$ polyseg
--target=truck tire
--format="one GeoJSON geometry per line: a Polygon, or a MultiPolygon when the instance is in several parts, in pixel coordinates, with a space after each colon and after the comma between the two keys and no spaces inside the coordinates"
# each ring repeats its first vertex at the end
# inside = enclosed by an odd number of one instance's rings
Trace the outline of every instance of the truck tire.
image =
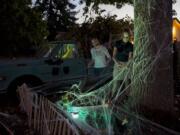
{"type": "Polygon", "coordinates": [[[40,80],[36,79],[27,79],[27,80],[22,78],[20,79],[18,79],[12,82],[8,88],[8,97],[9,95],[12,99],[13,98],[17,99],[18,95],[17,94],[17,88],[23,84],[25,83],[28,87],[32,88],[36,86],[43,84],[42,83],[40,80]]]}

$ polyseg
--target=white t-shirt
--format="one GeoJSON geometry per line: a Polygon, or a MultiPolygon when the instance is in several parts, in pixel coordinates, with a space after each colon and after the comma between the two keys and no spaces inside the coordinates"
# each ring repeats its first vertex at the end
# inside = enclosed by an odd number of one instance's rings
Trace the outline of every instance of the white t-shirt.
{"type": "Polygon", "coordinates": [[[98,48],[92,48],[91,50],[91,54],[92,58],[94,61],[94,67],[97,68],[103,68],[107,66],[107,58],[110,59],[111,57],[107,49],[103,46],[99,46],[98,48]]]}

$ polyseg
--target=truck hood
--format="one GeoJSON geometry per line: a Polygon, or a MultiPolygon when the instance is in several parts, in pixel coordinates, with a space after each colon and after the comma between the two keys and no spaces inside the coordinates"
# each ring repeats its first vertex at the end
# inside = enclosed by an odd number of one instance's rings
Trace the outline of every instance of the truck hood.
{"type": "Polygon", "coordinates": [[[19,58],[17,59],[1,59],[0,62],[0,68],[10,66],[29,66],[27,65],[31,66],[44,64],[44,61],[48,58],[19,58]]]}

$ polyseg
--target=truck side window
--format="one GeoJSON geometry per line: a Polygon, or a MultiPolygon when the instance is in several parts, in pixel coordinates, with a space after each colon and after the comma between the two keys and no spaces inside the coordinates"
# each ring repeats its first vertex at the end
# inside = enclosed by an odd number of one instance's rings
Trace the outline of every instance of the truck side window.
{"type": "Polygon", "coordinates": [[[58,55],[58,58],[63,59],[67,59],[76,58],[77,56],[77,51],[74,44],[64,44],[62,48],[61,46],[61,50],[60,48],[58,55]]]}

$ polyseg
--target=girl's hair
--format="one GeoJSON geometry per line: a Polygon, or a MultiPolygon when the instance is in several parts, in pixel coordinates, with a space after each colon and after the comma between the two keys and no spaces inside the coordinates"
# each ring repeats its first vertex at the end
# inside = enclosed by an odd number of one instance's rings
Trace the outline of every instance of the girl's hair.
{"type": "Polygon", "coordinates": [[[100,40],[99,42],[98,38],[92,38],[91,41],[94,40],[100,44],[100,40]]]}
{"type": "Polygon", "coordinates": [[[122,33],[128,33],[130,36],[130,31],[128,29],[124,29],[122,33]]]}

